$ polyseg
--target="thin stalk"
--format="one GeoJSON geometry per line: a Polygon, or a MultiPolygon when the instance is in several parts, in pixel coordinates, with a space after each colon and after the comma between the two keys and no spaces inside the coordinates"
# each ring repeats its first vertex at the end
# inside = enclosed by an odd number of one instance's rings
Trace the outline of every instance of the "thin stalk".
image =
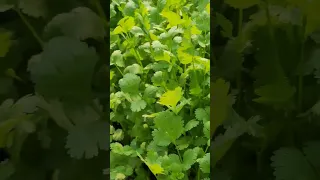
{"type": "MultiPolygon", "coordinates": [[[[198,169],[197,176],[198,180],[200,180],[201,177],[200,176],[201,171],[200,170],[200,166],[198,169]]],[[[211,145],[207,145],[206,150],[205,148],[205,152],[206,154],[208,150],[210,146],[211,145]]]]}
{"type": "MultiPolygon", "coordinates": [[[[140,59],[141,56],[140,56],[139,52],[134,49],[136,48],[132,48],[133,51],[137,61],[140,65],[142,68],[143,66],[143,65],[140,59]]],[[[125,33],[127,37],[126,38],[126,39],[131,38],[133,37],[129,34],[131,33],[125,33]]]]}
{"type": "Polygon", "coordinates": [[[122,72],[118,66],[116,64],[116,67],[122,76],[124,76],[123,72],[122,72]]]}
{"type": "Polygon", "coordinates": [[[175,146],[180,160],[182,163],[182,157],[178,149],[176,144],[174,143],[175,146]]]}
{"type": "Polygon", "coordinates": [[[19,9],[20,8],[14,8],[14,9],[17,13],[23,22],[31,32],[34,37],[40,45],[42,48],[44,45],[44,43],[38,34],[35,30],[33,26],[32,26],[21,12],[19,9]]]}
{"type": "Polygon", "coordinates": [[[143,65],[140,59],[140,54],[133,48],[132,48],[134,53],[135,53],[136,58],[141,67],[143,67],[143,65]]]}
{"type": "Polygon", "coordinates": [[[199,83],[200,85],[198,76],[195,66],[195,61],[194,63],[195,59],[194,61],[195,57],[195,51],[193,51],[192,63],[194,75],[195,75],[197,84],[200,86],[199,83]]]}
{"type": "Polygon", "coordinates": [[[95,6],[99,15],[103,20],[104,23],[106,27],[108,27],[108,23],[107,16],[106,16],[102,7],[99,0],[94,0],[93,3],[95,6]]]}
{"type": "Polygon", "coordinates": [[[182,162],[182,158],[180,153],[178,149],[177,148],[177,152],[181,162],[182,162]]]}

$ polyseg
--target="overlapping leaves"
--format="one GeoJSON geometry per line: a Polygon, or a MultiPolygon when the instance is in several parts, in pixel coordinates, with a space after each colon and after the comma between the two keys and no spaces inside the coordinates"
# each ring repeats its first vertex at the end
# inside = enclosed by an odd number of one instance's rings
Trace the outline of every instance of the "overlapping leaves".
{"type": "MultiPolygon", "coordinates": [[[[139,170],[139,165],[134,166],[135,171],[139,171],[137,178],[147,179],[150,173],[157,175],[157,179],[180,179],[189,178],[188,175],[192,168],[199,168],[198,177],[209,177],[209,154],[204,150],[209,146],[210,132],[209,110],[208,106],[210,97],[209,84],[210,61],[208,56],[205,52],[209,49],[210,43],[206,38],[210,37],[208,22],[210,13],[206,10],[209,5],[209,1],[187,2],[188,6],[183,6],[181,1],[160,1],[156,2],[134,1],[127,1],[115,1],[111,3],[112,12],[111,16],[115,23],[111,29],[111,60],[110,64],[114,75],[112,79],[114,83],[111,88],[111,110],[114,114],[111,120],[114,124],[120,123],[124,139],[113,139],[111,143],[125,143],[121,156],[116,158],[123,158],[124,162],[131,163],[134,159],[147,165],[148,171],[139,170]],[[193,139],[191,134],[197,134],[202,141],[196,145],[197,139],[193,139]],[[132,150],[137,151],[138,158],[132,154],[132,150]]],[[[116,174],[124,178],[135,178],[133,174],[124,171],[123,164],[114,163],[111,168],[116,172],[112,178],[116,178],[116,174]],[[124,172],[116,171],[121,167],[124,172]]]]}

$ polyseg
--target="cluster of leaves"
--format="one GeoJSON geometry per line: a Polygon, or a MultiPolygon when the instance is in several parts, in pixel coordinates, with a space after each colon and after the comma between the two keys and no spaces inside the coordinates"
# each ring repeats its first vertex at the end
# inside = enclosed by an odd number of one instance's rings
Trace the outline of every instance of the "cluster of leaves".
{"type": "Polygon", "coordinates": [[[320,179],[320,150],[319,117],[320,113],[319,92],[319,68],[319,43],[320,21],[318,12],[320,7],[320,1],[292,0],[217,0],[212,3],[213,11],[211,15],[213,34],[213,57],[212,73],[212,101],[211,110],[214,135],[211,152],[213,173],[214,178],[224,180],[230,179],[235,180],[239,179],[256,180],[291,180],[296,179],[313,180],[320,179]]]}
{"type": "Polygon", "coordinates": [[[95,0],[90,1],[66,0],[0,0],[0,102],[0,148],[7,153],[7,157],[0,157],[0,180],[38,180],[53,179],[57,180],[84,179],[106,179],[107,175],[103,174],[103,169],[108,168],[109,128],[107,113],[109,108],[108,97],[103,94],[110,90],[106,81],[109,75],[106,68],[108,65],[106,59],[109,51],[106,45],[107,27],[107,18],[99,1],[95,0]]]}
{"type": "Polygon", "coordinates": [[[111,52],[110,71],[110,103],[111,113],[110,138],[111,158],[110,177],[117,180],[130,179],[144,180],[157,178],[165,180],[210,179],[210,155],[209,151],[210,141],[210,43],[210,5],[209,0],[113,0],[110,6],[110,48],[111,52]]]}

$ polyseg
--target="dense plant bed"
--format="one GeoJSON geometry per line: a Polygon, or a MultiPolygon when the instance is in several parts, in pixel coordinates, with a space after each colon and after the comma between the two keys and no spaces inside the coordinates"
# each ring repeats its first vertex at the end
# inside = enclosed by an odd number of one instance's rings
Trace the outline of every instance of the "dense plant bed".
{"type": "Polygon", "coordinates": [[[190,179],[209,179],[210,169],[210,155],[209,151],[210,139],[210,31],[209,21],[210,15],[210,5],[208,0],[202,1],[190,1],[186,0],[176,1],[162,1],[127,0],[123,1],[111,1],[111,30],[110,34],[111,64],[110,78],[111,82],[111,125],[110,129],[111,137],[111,166],[110,171],[111,179],[134,179],[138,180],[157,179],[169,180],[190,179]]]}
{"type": "Polygon", "coordinates": [[[108,167],[109,131],[108,117],[109,105],[109,94],[107,62],[109,49],[105,38],[108,33],[106,18],[103,11],[109,11],[108,4],[102,4],[97,0],[88,1],[74,0],[0,0],[0,149],[0,180],[84,180],[93,179],[98,180],[107,179],[107,174],[102,171],[108,167]]]}
{"type": "Polygon", "coordinates": [[[213,54],[212,79],[213,83],[212,87],[213,105],[211,106],[212,122],[215,128],[211,154],[212,158],[211,164],[213,172],[213,179],[220,180],[230,179],[235,180],[291,180],[296,179],[313,180],[320,179],[320,162],[319,91],[319,57],[319,30],[320,26],[319,15],[320,1],[288,0],[245,0],[241,1],[227,0],[223,1],[217,0],[212,3],[213,41],[213,54]]]}

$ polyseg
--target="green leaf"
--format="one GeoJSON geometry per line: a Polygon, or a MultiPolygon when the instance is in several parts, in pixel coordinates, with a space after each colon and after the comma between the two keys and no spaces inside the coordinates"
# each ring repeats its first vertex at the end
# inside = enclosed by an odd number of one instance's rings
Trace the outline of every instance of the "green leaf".
{"type": "Polygon", "coordinates": [[[12,41],[11,39],[12,33],[8,31],[1,30],[0,33],[0,57],[5,57],[9,50],[12,45],[12,41]]]}
{"type": "Polygon", "coordinates": [[[154,51],[159,52],[160,51],[161,52],[167,48],[167,46],[162,44],[160,41],[156,40],[157,41],[153,41],[152,44],[152,48],[154,48],[154,51]]]}
{"type": "Polygon", "coordinates": [[[114,29],[113,33],[115,34],[128,33],[135,25],[135,21],[133,17],[125,16],[125,17],[121,19],[118,23],[118,26],[114,29]]]}
{"type": "Polygon", "coordinates": [[[197,26],[199,30],[204,31],[208,31],[206,32],[210,31],[210,24],[207,22],[210,22],[210,15],[205,11],[201,11],[203,12],[198,13],[196,17],[192,17],[195,19],[196,25],[197,26]]]}
{"type": "Polygon", "coordinates": [[[177,13],[170,11],[164,11],[160,14],[164,17],[167,18],[168,21],[170,26],[168,26],[169,28],[180,24],[184,23],[184,21],[185,20],[181,19],[180,15],[177,14],[177,13]]]}
{"type": "Polygon", "coordinates": [[[183,94],[182,93],[182,88],[180,87],[178,87],[171,91],[172,90],[170,90],[163,94],[162,95],[159,100],[158,103],[162,105],[164,105],[168,107],[174,107],[172,108],[176,107],[177,103],[181,100],[183,94]]]}
{"type": "Polygon", "coordinates": [[[169,137],[171,141],[172,142],[174,143],[182,134],[184,130],[181,116],[178,116],[173,113],[168,111],[163,111],[165,112],[161,112],[156,116],[154,120],[156,128],[160,131],[165,134],[165,136],[169,137]]]}
{"type": "Polygon", "coordinates": [[[1,0],[0,3],[0,12],[4,12],[9,10],[13,8],[14,7],[14,3],[13,3],[9,0],[1,0]]]}
{"type": "Polygon", "coordinates": [[[192,120],[188,121],[188,122],[185,126],[185,131],[188,131],[197,126],[198,126],[199,122],[200,121],[193,120],[192,120]]]}
{"type": "Polygon", "coordinates": [[[131,110],[134,112],[138,112],[142,110],[146,107],[147,104],[144,100],[140,99],[141,100],[136,100],[131,103],[131,110]]]}
{"type": "Polygon", "coordinates": [[[14,174],[15,170],[14,164],[11,163],[13,162],[7,161],[3,161],[1,162],[0,163],[0,179],[5,180],[9,179],[11,175],[12,176],[14,174]]]}
{"type": "Polygon", "coordinates": [[[147,97],[152,98],[150,97],[155,97],[155,96],[159,89],[158,87],[147,84],[146,83],[146,88],[144,92],[144,96],[147,97]]]}
{"type": "Polygon", "coordinates": [[[205,107],[207,108],[197,108],[195,112],[195,114],[196,118],[200,121],[206,122],[210,121],[210,107],[205,107]]]}
{"type": "Polygon", "coordinates": [[[41,17],[45,17],[47,15],[48,9],[46,8],[48,8],[45,0],[19,0],[18,6],[22,11],[24,13],[30,16],[37,18],[41,17]]]}
{"type": "Polygon", "coordinates": [[[278,82],[280,83],[271,84],[260,87],[259,88],[255,90],[255,93],[261,97],[254,99],[255,102],[269,104],[280,104],[288,102],[290,99],[291,98],[292,98],[296,91],[296,89],[285,82],[278,82]]]}
{"type": "MultiPolygon", "coordinates": [[[[276,180],[286,180],[297,179],[314,180],[318,179],[317,176],[313,170],[312,166],[308,161],[302,152],[295,148],[281,148],[275,152],[271,159],[272,163],[271,166],[275,169],[274,174],[276,178],[276,180]]],[[[316,150],[319,152],[320,148],[316,150]]]]}
{"type": "Polygon", "coordinates": [[[167,78],[166,74],[161,71],[157,71],[157,73],[156,71],[151,79],[154,85],[158,86],[162,86],[164,82],[165,84],[167,80],[167,78]]]}
{"type": "Polygon", "coordinates": [[[123,11],[123,12],[125,16],[134,16],[134,13],[137,8],[137,6],[134,1],[130,0],[125,4],[123,11]]]}
{"type": "Polygon", "coordinates": [[[303,151],[307,159],[317,172],[318,175],[320,172],[320,158],[318,154],[319,154],[320,146],[320,142],[316,141],[312,142],[310,142],[306,143],[303,149],[303,151]]]}
{"type": "Polygon", "coordinates": [[[124,67],[125,65],[123,56],[120,50],[118,50],[114,51],[111,55],[110,60],[110,65],[113,65],[114,64],[119,67],[124,67]]]}
{"type": "Polygon", "coordinates": [[[154,137],[154,142],[159,146],[164,146],[164,147],[168,146],[171,142],[171,140],[169,136],[163,131],[160,131],[156,129],[152,132],[153,139],[154,137]]]}
{"type": "Polygon", "coordinates": [[[196,162],[198,154],[196,150],[194,149],[189,149],[185,151],[183,155],[183,160],[184,170],[186,170],[190,169],[192,165],[196,162]]]}
{"type": "Polygon", "coordinates": [[[84,43],[69,37],[57,37],[52,39],[44,45],[44,49],[43,52],[32,57],[29,62],[28,69],[30,71],[32,80],[35,84],[36,91],[42,95],[49,98],[65,98],[66,100],[81,101],[86,101],[91,100],[92,96],[91,91],[91,81],[93,74],[95,65],[99,58],[94,49],[90,48],[84,43]]]}
{"type": "Polygon", "coordinates": [[[53,35],[60,34],[76,38],[82,40],[90,38],[99,39],[103,38],[106,34],[105,24],[101,18],[95,13],[91,9],[84,7],[78,7],[73,9],[69,12],[59,14],[52,19],[46,26],[44,31],[46,35],[50,37],[53,35]]]}
{"type": "Polygon", "coordinates": [[[218,13],[214,13],[216,14],[215,23],[220,26],[221,26],[222,30],[222,35],[229,38],[233,37],[232,33],[233,31],[233,26],[232,22],[222,15],[223,14],[218,13]]]}
{"type": "Polygon", "coordinates": [[[134,74],[128,73],[126,74],[125,74],[123,78],[119,80],[119,85],[121,89],[122,92],[130,94],[137,94],[139,91],[140,81],[141,81],[140,77],[134,74]]]}
{"type": "Polygon", "coordinates": [[[193,60],[193,56],[187,53],[185,53],[181,48],[179,49],[178,50],[178,55],[179,61],[183,64],[190,64],[193,60]]]}
{"type": "Polygon", "coordinates": [[[111,143],[110,146],[111,151],[112,149],[112,153],[114,153],[127,156],[135,155],[136,157],[136,153],[135,150],[131,147],[127,145],[123,146],[121,143],[115,142],[116,143],[111,143]]]}
{"type": "Polygon", "coordinates": [[[109,143],[108,138],[109,134],[107,130],[109,128],[109,124],[105,122],[99,121],[97,121],[92,123],[79,125],[76,126],[70,130],[67,139],[66,147],[71,157],[78,159],[84,158],[88,159],[98,155],[99,153],[99,149],[102,150],[108,150],[109,146],[109,143]]]}
{"type": "Polygon", "coordinates": [[[204,156],[196,161],[198,162],[199,163],[201,171],[204,173],[210,173],[210,153],[206,153],[205,156],[204,156]]]}
{"type": "Polygon", "coordinates": [[[128,66],[124,69],[124,73],[138,74],[142,74],[143,72],[143,68],[138,64],[133,64],[129,66],[128,66]]]}
{"type": "Polygon", "coordinates": [[[229,89],[230,85],[222,79],[219,79],[211,85],[211,92],[212,96],[211,101],[210,111],[212,119],[211,120],[211,121],[210,131],[212,135],[218,127],[225,121],[229,107],[229,96],[228,98],[229,89]]]}
{"type": "Polygon", "coordinates": [[[145,34],[143,30],[139,27],[135,26],[134,25],[130,31],[133,35],[134,34],[135,37],[144,36],[145,34]]]}

